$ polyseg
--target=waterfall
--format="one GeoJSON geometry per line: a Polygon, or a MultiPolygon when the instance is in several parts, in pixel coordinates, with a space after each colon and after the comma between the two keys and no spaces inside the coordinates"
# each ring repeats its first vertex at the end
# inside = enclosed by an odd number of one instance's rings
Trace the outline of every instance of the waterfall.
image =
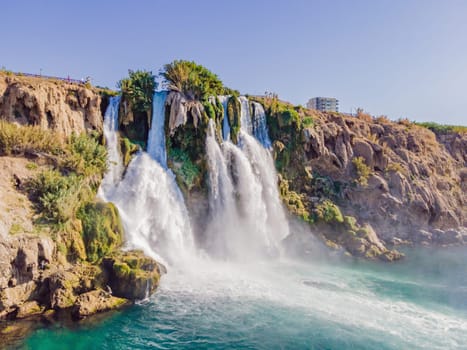
{"type": "Polygon", "coordinates": [[[241,116],[240,120],[241,124],[241,128],[247,132],[249,134],[251,134],[253,130],[249,104],[249,99],[244,96],[240,96],[239,99],[241,106],[241,116]]]}
{"type": "MultiPolygon", "coordinates": [[[[182,261],[189,260],[194,253],[194,242],[188,212],[172,171],[166,169],[166,157],[164,128],[166,92],[157,92],[154,96],[152,123],[148,138],[148,153],[141,152],[135,156],[128,166],[125,176],[119,183],[112,182],[113,187],[108,191],[104,191],[106,200],[112,201],[118,208],[124,227],[128,247],[142,249],[149,255],[170,266],[182,261]]],[[[105,137],[112,137],[112,130],[104,128],[105,137]]],[[[121,165],[120,157],[117,150],[117,158],[121,165]]]]}
{"type": "Polygon", "coordinates": [[[266,147],[271,144],[268,136],[264,109],[255,109],[258,135],[264,142],[264,147],[251,135],[254,130],[252,125],[248,99],[240,96],[241,108],[241,117],[240,148],[227,140],[223,142],[221,147],[215,139],[214,124],[211,119],[206,140],[210,186],[210,223],[208,227],[208,241],[210,245],[209,249],[213,254],[228,258],[239,259],[247,259],[277,255],[280,251],[280,241],[289,234],[288,223],[282,205],[277,186],[277,176],[271,154],[266,147]]]}
{"type": "Polygon", "coordinates": [[[288,235],[289,229],[287,219],[283,208],[278,189],[277,178],[277,174],[272,156],[269,150],[271,143],[268,133],[264,109],[261,104],[253,101],[254,107],[255,121],[252,127],[248,99],[245,97],[241,98],[242,117],[248,115],[249,119],[245,124],[242,120],[239,144],[249,160],[257,177],[260,179],[262,188],[262,199],[266,205],[267,209],[267,224],[271,241],[276,243],[276,247],[280,241],[288,235]],[[255,138],[251,136],[255,129],[255,138]]]}
{"type": "Polygon", "coordinates": [[[224,112],[223,127],[223,140],[225,141],[230,140],[230,128],[228,116],[227,106],[230,96],[218,96],[219,99],[223,107],[224,112]]]}
{"type": "Polygon", "coordinates": [[[240,135],[243,150],[249,160],[254,172],[261,183],[262,191],[262,201],[266,204],[267,216],[267,220],[266,227],[268,228],[271,241],[277,244],[288,235],[289,231],[288,222],[284,210],[278,189],[278,179],[277,174],[272,156],[270,152],[259,144],[258,140],[241,130],[240,135]]]}
{"type": "Polygon", "coordinates": [[[209,190],[209,199],[210,221],[208,229],[206,246],[210,252],[220,257],[232,255],[232,248],[229,244],[229,237],[236,235],[234,234],[238,220],[238,214],[234,196],[234,187],[229,173],[227,160],[226,160],[220,147],[215,138],[215,128],[213,120],[209,120],[209,122],[206,139],[206,154],[208,163],[210,187],[209,190]]]}
{"type": "Polygon", "coordinates": [[[272,145],[269,137],[267,125],[266,114],[263,107],[260,103],[256,102],[252,102],[253,108],[253,118],[252,116],[253,124],[253,134],[258,141],[267,149],[271,149],[272,145]]]}
{"type": "Polygon", "coordinates": [[[165,104],[167,96],[167,91],[159,91],[154,94],[153,99],[153,116],[150,130],[148,136],[148,143],[147,150],[150,156],[154,159],[165,169],[167,169],[167,160],[165,140],[164,124],[165,118],[165,104]]]}
{"type": "Polygon", "coordinates": [[[181,197],[173,174],[169,173],[146,153],[142,152],[133,159],[128,167],[125,177],[118,185],[110,199],[116,204],[120,212],[124,226],[127,241],[130,246],[142,249],[148,254],[171,266],[181,260],[189,260],[194,250],[194,245],[188,212],[181,197]]]}
{"type": "Polygon", "coordinates": [[[118,143],[119,139],[118,134],[118,113],[120,100],[120,96],[115,96],[110,98],[109,103],[104,116],[104,120],[103,129],[106,142],[107,152],[108,153],[107,160],[108,168],[98,192],[98,196],[106,201],[106,196],[115,186],[121,178],[123,171],[123,163],[119,151],[119,147],[118,143]]]}

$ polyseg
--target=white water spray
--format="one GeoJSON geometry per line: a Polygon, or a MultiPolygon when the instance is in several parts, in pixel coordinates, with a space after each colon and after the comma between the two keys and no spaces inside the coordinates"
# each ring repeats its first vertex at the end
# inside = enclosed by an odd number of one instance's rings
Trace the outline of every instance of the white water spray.
{"type": "MultiPolygon", "coordinates": [[[[240,97],[242,130],[240,134],[241,149],[226,140],[222,145],[222,150],[215,138],[214,123],[210,121],[206,144],[210,181],[210,205],[211,217],[208,229],[208,238],[211,245],[210,250],[213,254],[235,259],[252,259],[277,255],[280,250],[281,240],[287,236],[289,232],[288,223],[281,202],[277,188],[277,176],[271,155],[257,140],[250,135],[253,130],[249,108],[249,101],[244,97],[240,97]]],[[[265,141],[269,140],[264,116],[264,124],[258,123],[263,129],[261,135],[265,141]]],[[[258,115],[262,114],[259,109],[258,115]]]]}
{"type": "Polygon", "coordinates": [[[190,258],[194,251],[194,245],[188,213],[179,193],[174,176],[161,167],[161,165],[152,159],[145,153],[140,153],[131,162],[124,178],[118,185],[110,199],[116,204],[120,212],[125,229],[127,241],[130,246],[142,249],[149,255],[167,264],[171,265],[190,258]]]}
{"type": "MultiPolygon", "coordinates": [[[[141,152],[130,162],[123,180],[117,184],[109,181],[109,189],[103,188],[104,198],[115,203],[119,210],[125,230],[127,245],[132,248],[142,249],[149,255],[166,264],[171,265],[184,261],[189,260],[194,253],[194,242],[188,214],[183,199],[172,172],[166,170],[166,159],[164,125],[166,92],[159,92],[154,95],[152,126],[148,138],[148,153],[141,152]]],[[[115,132],[105,127],[104,131],[106,136],[111,138],[115,132]]],[[[117,160],[122,163],[116,147],[117,160]]]]}

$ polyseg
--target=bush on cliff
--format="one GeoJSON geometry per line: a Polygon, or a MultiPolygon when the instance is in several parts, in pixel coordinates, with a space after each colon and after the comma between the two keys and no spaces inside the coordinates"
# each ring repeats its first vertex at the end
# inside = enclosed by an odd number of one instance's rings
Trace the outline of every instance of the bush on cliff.
{"type": "Polygon", "coordinates": [[[129,70],[129,77],[123,79],[119,81],[118,86],[121,89],[122,95],[119,108],[119,128],[122,133],[133,142],[142,145],[144,149],[151,123],[151,113],[154,93],[156,86],[155,76],[151,72],[138,70],[136,71],[129,70]]]}
{"type": "Polygon", "coordinates": [[[120,80],[116,86],[121,89],[123,97],[129,100],[133,109],[139,112],[144,112],[150,110],[152,106],[153,97],[156,86],[155,76],[150,71],[138,70],[134,71],[129,69],[129,77],[120,80]]]}
{"type": "Polygon", "coordinates": [[[179,183],[186,190],[190,191],[193,186],[200,183],[201,179],[201,171],[199,167],[192,161],[187,153],[180,149],[176,148],[170,148],[169,151],[170,151],[169,158],[172,163],[172,168],[176,175],[179,183]]]}
{"type": "Polygon", "coordinates": [[[52,131],[48,130],[43,130],[38,126],[22,126],[12,123],[6,121],[0,120],[0,155],[22,155],[30,153],[45,153],[55,156],[63,154],[63,138],[52,131]]]}
{"type": "Polygon", "coordinates": [[[357,176],[357,180],[356,178],[357,183],[363,186],[367,186],[368,182],[368,179],[371,174],[371,170],[369,166],[366,163],[364,158],[359,156],[352,159],[352,162],[354,166],[357,176]]]}
{"type": "Polygon", "coordinates": [[[176,60],[165,65],[162,74],[166,81],[169,89],[181,92],[189,99],[202,101],[207,99],[210,96],[229,94],[231,94],[235,92],[225,87],[219,77],[203,66],[198,64],[193,61],[181,60],[176,60]]]}
{"type": "Polygon", "coordinates": [[[107,168],[107,153],[105,147],[99,144],[97,140],[94,138],[85,134],[73,135],[68,140],[66,149],[67,153],[62,165],[64,169],[74,172],[79,175],[81,175],[98,181],[104,174],[107,168]]]}
{"type": "Polygon", "coordinates": [[[82,187],[81,178],[74,174],[67,176],[62,175],[58,170],[45,170],[29,181],[28,188],[33,200],[36,204],[37,210],[41,215],[46,220],[56,224],[64,223],[73,218],[84,196],[86,199],[91,195],[82,187]]]}
{"type": "Polygon", "coordinates": [[[467,133],[467,126],[448,125],[444,124],[440,124],[433,122],[416,122],[415,124],[419,126],[424,127],[434,132],[435,133],[439,134],[456,133],[463,134],[467,133]]]}

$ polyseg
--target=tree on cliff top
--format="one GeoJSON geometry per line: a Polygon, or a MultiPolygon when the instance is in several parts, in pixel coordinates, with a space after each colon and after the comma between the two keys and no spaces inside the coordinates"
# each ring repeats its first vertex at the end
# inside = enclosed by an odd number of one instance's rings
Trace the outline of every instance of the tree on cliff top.
{"type": "Polygon", "coordinates": [[[196,100],[204,100],[213,95],[226,94],[231,94],[232,90],[226,88],[216,74],[213,73],[203,66],[198,64],[193,61],[179,60],[174,61],[165,65],[162,75],[165,79],[169,89],[181,92],[189,99],[196,100]]]}
{"type": "Polygon", "coordinates": [[[129,69],[129,77],[119,81],[117,85],[121,90],[123,95],[127,97],[131,102],[135,111],[143,112],[151,109],[153,96],[156,86],[155,76],[150,71],[138,70],[134,71],[129,69]]]}

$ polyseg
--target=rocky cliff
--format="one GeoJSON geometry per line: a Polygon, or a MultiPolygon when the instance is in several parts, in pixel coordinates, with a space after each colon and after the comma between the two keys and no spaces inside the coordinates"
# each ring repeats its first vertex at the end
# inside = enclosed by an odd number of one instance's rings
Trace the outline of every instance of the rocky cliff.
{"type": "Polygon", "coordinates": [[[46,79],[9,74],[0,72],[0,119],[25,125],[37,125],[44,129],[54,130],[65,136],[69,136],[74,132],[78,134],[90,130],[102,131],[102,111],[105,107],[99,89],[94,88],[79,84],[73,84],[58,80],[46,79]]]}
{"type": "MultiPolygon", "coordinates": [[[[66,82],[0,73],[0,321],[33,317],[50,320],[63,311],[77,319],[127,304],[131,301],[144,298],[157,288],[162,271],[159,265],[140,251],[121,252],[123,233],[117,210],[113,205],[100,202],[96,198],[96,192],[106,168],[105,147],[100,144],[104,110],[107,104],[106,91],[79,84],[70,84],[66,82]]],[[[0,322],[0,331],[8,324],[0,322]]]]}
{"type": "MultiPolygon", "coordinates": [[[[404,243],[447,245],[467,243],[466,172],[467,134],[463,132],[435,133],[428,129],[406,120],[393,122],[384,117],[373,118],[363,113],[356,117],[335,113],[322,113],[284,104],[279,108],[269,99],[260,99],[269,109],[269,123],[273,137],[277,165],[289,190],[297,195],[299,206],[292,199],[290,207],[296,211],[301,204],[305,212],[314,218],[311,226],[331,242],[343,246],[352,253],[366,255],[374,242],[381,247],[404,243]],[[343,217],[354,218],[357,225],[365,226],[370,230],[362,235],[348,223],[342,222],[345,229],[336,234],[335,225],[331,231],[323,227],[319,212],[331,201],[342,213],[343,217]],[[285,111],[296,111],[296,122],[289,121],[285,111]]],[[[291,199],[285,195],[286,202],[291,199]]]]}

